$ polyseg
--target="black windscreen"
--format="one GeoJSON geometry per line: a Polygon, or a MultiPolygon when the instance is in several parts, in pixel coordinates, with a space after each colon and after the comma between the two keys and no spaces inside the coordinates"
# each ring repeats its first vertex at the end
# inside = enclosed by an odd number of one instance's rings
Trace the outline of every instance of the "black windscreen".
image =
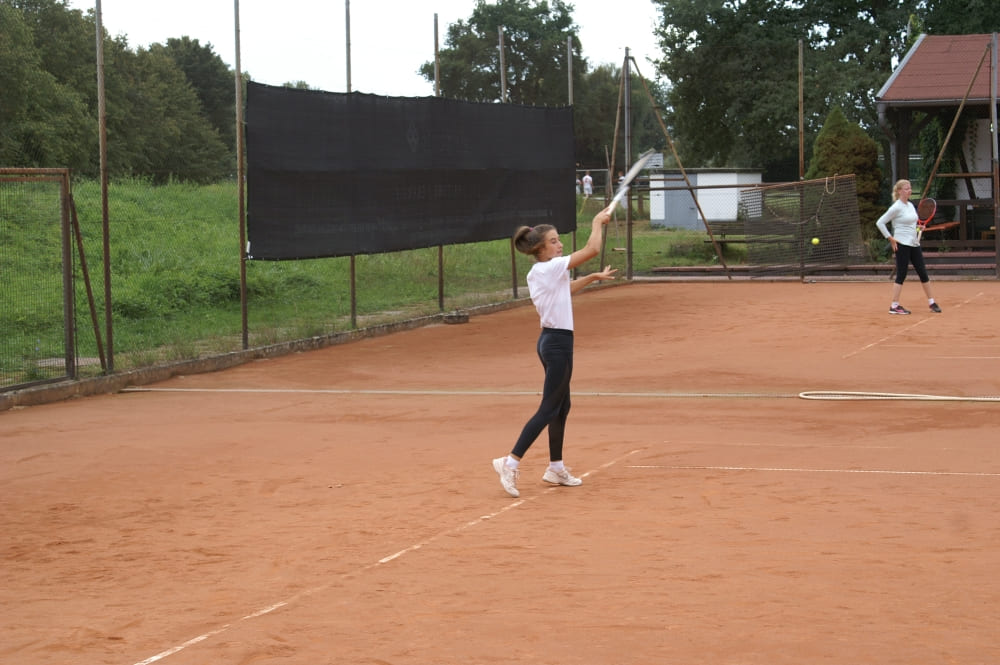
{"type": "Polygon", "coordinates": [[[356,93],[335,93],[268,86],[249,82],[246,105],[248,257],[256,259],[298,259],[365,254],[509,238],[518,225],[554,224],[562,233],[576,229],[572,108],[543,108],[463,102],[438,98],[398,98],[356,93]]]}

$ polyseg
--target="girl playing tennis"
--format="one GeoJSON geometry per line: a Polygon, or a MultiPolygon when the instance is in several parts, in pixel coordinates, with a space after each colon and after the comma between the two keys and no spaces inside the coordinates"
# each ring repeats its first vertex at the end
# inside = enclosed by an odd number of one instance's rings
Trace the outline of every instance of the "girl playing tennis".
{"type": "Polygon", "coordinates": [[[550,462],[542,480],[556,485],[575,486],[582,484],[582,480],[571,475],[564,465],[562,453],[565,424],[570,408],[570,382],[573,365],[574,327],[571,294],[594,282],[612,279],[616,271],[609,265],[604,270],[571,280],[571,270],[600,254],[604,227],[610,219],[611,206],[593,217],[591,234],[585,246],[568,256],[562,256],[563,245],[556,228],[551,225],[518,228],[513,237],[517,251],[534,256],[536,262],[527,275],[528,292],[540,316],[541,332],[537,342],[537,353],[545,372],[541,402],[537,410],[524,426],[510,454],[493,460],[493,466],[505,491],[513,497],[518,497],[517,480],[520,460],[544,429],[548,428],[550,462]]]}
{"type": "Polygon", "coordinates": [[[902,285],[906,278],[909,264],[912,263],[927,297],[930,310],[935,313],[941,313],[941,309],[933,297],[929,282],[929,277],[925,264],[917,233],[918,214],[912,203],[908,202],[912,192],[911,182],[904,179],[896,182],[893,189],[893,203],[883,215],[877,220],[876,225],[881,234],[888,239],[895,255],[896,271],[889,313],[895,315],[909,315],[910,311],[904,308],[899,302],[902,285]],[[891,235],[886,225],[891,222],[892,226],[891,235]]]}

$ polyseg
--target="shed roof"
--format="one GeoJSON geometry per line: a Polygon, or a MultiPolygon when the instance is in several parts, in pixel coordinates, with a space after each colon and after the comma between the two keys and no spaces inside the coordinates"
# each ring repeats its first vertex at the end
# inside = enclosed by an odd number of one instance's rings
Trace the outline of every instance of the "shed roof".
{"type": "Polygon", "coordinates": [[[900,64],[876,96],[876,100],[882,105],[897,106],[944,106],[957,105],[969,92],[967,104],[988,104],[990,99],[991,58],[986,54],[992,42],[992,33],[967,35],[921,35],[910,49],[900,64]],[[970,82],[978,67],[979,71],[970,90],[970,82]]]}

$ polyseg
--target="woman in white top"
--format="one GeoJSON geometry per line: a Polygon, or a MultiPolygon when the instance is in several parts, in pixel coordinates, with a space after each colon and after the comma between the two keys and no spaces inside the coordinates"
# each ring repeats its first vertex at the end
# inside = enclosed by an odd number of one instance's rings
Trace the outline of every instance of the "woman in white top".
{"type": "Polygon", "coordinates": [[[900,305],[899,298],[903,283],[906,278],[909,264],[912,263],[927,297],[930,310],[935,313],[941,313],[941,309],[932,296],[927,270],[917,234],[918,215],[914,206],[909,200],[912,192],[911,183],[907,180],[898,180],[893,189],[893,203],[885,213],[877,220],[876,225],[881,234],[888,239],[895,255],[896,274],[889,313],[896,315],[907,315],[911,312],[900,305]],[[892,228],[891,235],[887,226],[891,222],[892,228]]]}
{"type": "Polygon", "coordinates": [[[537,410],[524,426],[510,454],[493,460],[493,467],[500,477],[502,486],[508,494],[518,498],[517,479],[520,460],[544,429],[548,428],[550,464],[543,476],[544,481],[557,485],[578,486],[583,482],[570,474],[563,461],[562,453],[565,424],[570,408],[570,382],[573,364],[573,334],[574,326],[571,294],[594,282],[612,279],[617,271],[608,266],[604,270],[575,279],[570,278],[573,269],[598,255],[602,245],[603,229],[610,219],[610,208],[601,211],[593,218],[591,234],[585,246],[568,256],[562,256],[563,245],[555,227],[547,224],[534,227],[521,226],[514,234],[514,244],[520,252],[534,256],[536,262],[527,275],[529,294],[540,318],[541,330],[536,349],[545,372],[542,400],[537,410]]]}

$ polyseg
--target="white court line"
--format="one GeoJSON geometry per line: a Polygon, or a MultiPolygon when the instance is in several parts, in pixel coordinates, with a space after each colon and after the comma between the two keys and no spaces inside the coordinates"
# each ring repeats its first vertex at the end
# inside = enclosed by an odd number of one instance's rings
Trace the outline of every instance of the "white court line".
{"type": "MultiPolygon", "coordinates": [[[[542,494],[516,500],[493,512],[429,537],[394,553],[381,558],[377,561],[363,566],[351,572],[341,574],[339,579],[344,579],[389,563],[444,537],[464,531],[512,510],[549,492],[559,490],[558,485],[545,489],[542,494]]],[[[330,588],[334,582],[330,582],[301,592],[287,599],[262,608],[244,616],[235,623],[226,624],[138,662],[134,665],[151,665],[183,650],[224,632],[240,623],[269,614],[277,609],[288,606],[305,597],[317,594],[330,588]]],[[[598,470],[608,468],[635,454],[639,453],[642,449],[636,449],[601,465],[598,470]]],[[[596,470],[580,474],[584,479],[597,472],[596,470]]]]}
{"type": "MultiPolygon", "coordinates": [[[[916,327],[934,319],[937,315],[932,314],[918,321],[874,342],[870,343],[843,356],[842,359],[846,359],[862,353],[891,339],[902,334],[910,332],[916,327]]],[[[959,308],[970,303],[975,299],[984,295],[984,292],[979,292],[970,298],[955,305],[954,308],[959,308]]]]}
{"type": "Polygon", "coordinates": [[[872,342],[862,347],[843,356],[842,359],[846,359],[859,354],[883,343],[899,335],[910,332],[917,326],[922,325],[932,319],[926,318],[916,322],[874,342],[872,342]]]}
{"type": "Polygon", "coordinates": [[[707,470],[730,471],[780,472],[797,473],[829,473],[862,474],[907,475],[942,476],[1000,477],[1000,473],[978,472],[949,472],[927,471],[891,470],[838,469],[781,468],[777,467],[748,467],[726,466],[702,466],[662,465],[631,465],[626,468],[666,469],[671,470],[707,470]]]}
{"type": "Polygon", "coordinates": [[[164,388],[131,387],[122,389],[123,392],[221,393],[278,394],[336,394],[351,395],[355,394],[366,395],[422,395],[429,396],[472,395],[495,396],[511,395],[515,396],[532,395],[540,395],[542,391],[479,391],[457,390],[437,390],[357,389],[304,389],[256,388],[164,388]]]}
{"type": "MultiPolygon", "coordinates": [[[[709,446],[732,447],[767,448],[793,449],[800,448],[809,448],[826,447],[825,445],[816,443],[769,443],[747,442],[720,442],[708,440],[709,441],[685,441],[685,445],[694,446],[704,445],[709,446]]],[[[837,444],[837,449],[883,450],[896,450],[900,446],[888,446],[861,444],[837,444]]]]}
{"type": "MultiPolygon", "coordinates": [[[[858,400],[863,399],[937,401],[1000,401],[999,396],[974,396],[970,397],[842,391],[804,391],[797,394],[765,393],[728,393],[640,392],[596,392],[580,391],[574,393],[574,397],[585,397],[645,399],[693,398],[702,399],[792,399],[858,400]]],[[[135,387],[122,389],[122,392],[141,393],[187,393],[244,394],[321,394],[389,396],[535,396],[542,395],[540,391],[433,390],[427,389],[416,390],[326,389],[173,388],[156,388],[135,387]]]]}
{"type": "MultiPolygon", "coordinates": [[[[432,396],[538,396],[542,394],[539,390],[519,391],[456,390],[414,389],[310,389],[250,388],[169,388],[127,387],[120,392],[137,393],[219,393],[256,394],[322,394],[347,395],[432,396]]],[[[800,394],[764,393],[652,392],[615,392],[593,391],[573,391],[573,397],[671,398],[797,398],[800,394]]]]}

